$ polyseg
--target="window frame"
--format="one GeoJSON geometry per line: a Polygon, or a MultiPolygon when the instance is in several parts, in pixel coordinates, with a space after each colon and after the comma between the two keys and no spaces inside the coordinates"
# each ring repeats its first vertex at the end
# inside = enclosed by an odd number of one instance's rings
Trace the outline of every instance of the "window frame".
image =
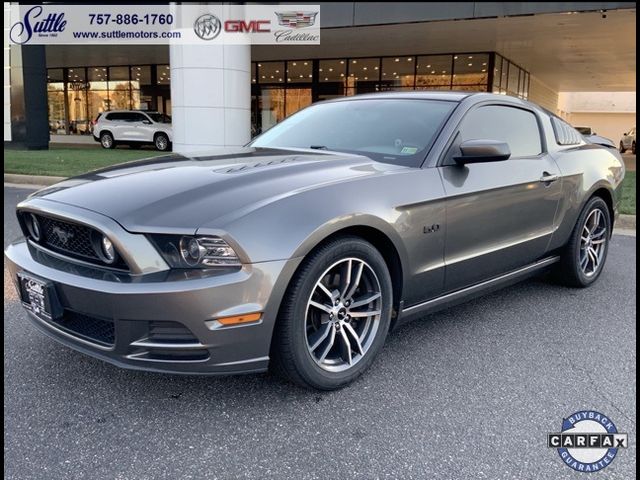
{"type": "Polygon", "coordinates": [[[533,115],[537,124],[540,141],[541,151],[538,155],[520,156],[518,157],[510,156],[507,161],[523,159],[538,159],[548,154],[548,145],[545,134],[544,128],[540,114],[534,109],[525,104],[521,105],[502,101],[488,100],[476,103],[471,106],[465,111],[457,122],[439,158],[434,166],[439,167],[457,165],[453,158],[457,153],[453,151],[459,144],[458,139],[462,125],[471,113],[481,108],[489,106],[496,106],[523,110],[533,115]]]}

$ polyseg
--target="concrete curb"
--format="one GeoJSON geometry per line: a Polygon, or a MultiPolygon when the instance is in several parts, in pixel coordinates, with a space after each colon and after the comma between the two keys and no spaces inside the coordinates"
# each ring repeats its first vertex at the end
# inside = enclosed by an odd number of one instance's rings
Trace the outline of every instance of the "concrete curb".
{"type": "Polygon", "coordinates": [[[47,186],[55,184],[66,179],[66,177],[49,176],[37,175],[28,175],[12,174],[4,173],[4,183],[21,184],[27,184],[33,186],[47,186]]]}
{"type": "Polygon", "coordinates": [[[636,215],[625,215],[621,214],[618,219],[615,225],[615,229],[631,230],[636,231],[636,215]]]}

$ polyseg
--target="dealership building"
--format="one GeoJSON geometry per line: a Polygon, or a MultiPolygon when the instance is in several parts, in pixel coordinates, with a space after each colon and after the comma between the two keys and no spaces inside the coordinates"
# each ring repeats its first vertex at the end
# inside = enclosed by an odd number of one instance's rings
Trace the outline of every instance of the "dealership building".
{"type": "MultiPolygon", "coordinates": [[[[296,111],[316,101],[365,93],[395,90],[453,90],[495,92],[532,100],[552,111],[571,116],[562,109],[561,92],[599,92],[605,105],[608,92],[635,98],[636,80],[636,4],[632,2],[524,2],[388,3],[348,2],[340,3],[321,3],[321,45],[268,45],[238,46],[188,45],[101,45],[9,46],[7,39],[8,22],[5,2],[5,141],[20,142],[31,148],[44,148],[49,141],[74,142],[90,141],[91,120],[104,111],[118,109],[149,109],[173,115],[175,149],[183,151],[241,144],[296,111]]],[[[635,126],[635,110],[626,109],[619,125],[635,126]]]]}

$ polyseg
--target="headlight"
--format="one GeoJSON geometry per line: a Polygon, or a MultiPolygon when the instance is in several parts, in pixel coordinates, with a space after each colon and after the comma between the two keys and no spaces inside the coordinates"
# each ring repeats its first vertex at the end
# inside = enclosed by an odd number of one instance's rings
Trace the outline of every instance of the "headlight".
{"type": "Polygon", "coordinates": [[[221,266],[237,266],[241,263],[236,253],[222,238],[214,236],[185,236],[163,235],[150,235],[149,237],[170,267],[175,268],[207,268],[221,266]]]}

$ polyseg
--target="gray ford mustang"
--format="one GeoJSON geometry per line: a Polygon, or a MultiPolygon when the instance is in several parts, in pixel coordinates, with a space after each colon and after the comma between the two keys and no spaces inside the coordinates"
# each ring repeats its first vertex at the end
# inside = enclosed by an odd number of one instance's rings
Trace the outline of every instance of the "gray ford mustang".
{"type": "Polygon", "coordinates": [[[590,143],[563,120],[528,102],[500,95],[444,92],[410,92],[358,96],[316,104],[278,124],[245,147],[203,156],[173,155],[119,165],[67,180],[38,192],[16,207],[24,238],[10,245],[4,253],[19,295],[35,326],[63,344],[122,367],[172,373],[219,374],[265,371],[270,365],[296,383],[319,389],[336,389],[349,383],[369,367],[381,349],[389,330],[414,318],[549,269],[563,283],[577,288],[592,285],[603,271],[625,168],[616,149],[590,143]]]}

